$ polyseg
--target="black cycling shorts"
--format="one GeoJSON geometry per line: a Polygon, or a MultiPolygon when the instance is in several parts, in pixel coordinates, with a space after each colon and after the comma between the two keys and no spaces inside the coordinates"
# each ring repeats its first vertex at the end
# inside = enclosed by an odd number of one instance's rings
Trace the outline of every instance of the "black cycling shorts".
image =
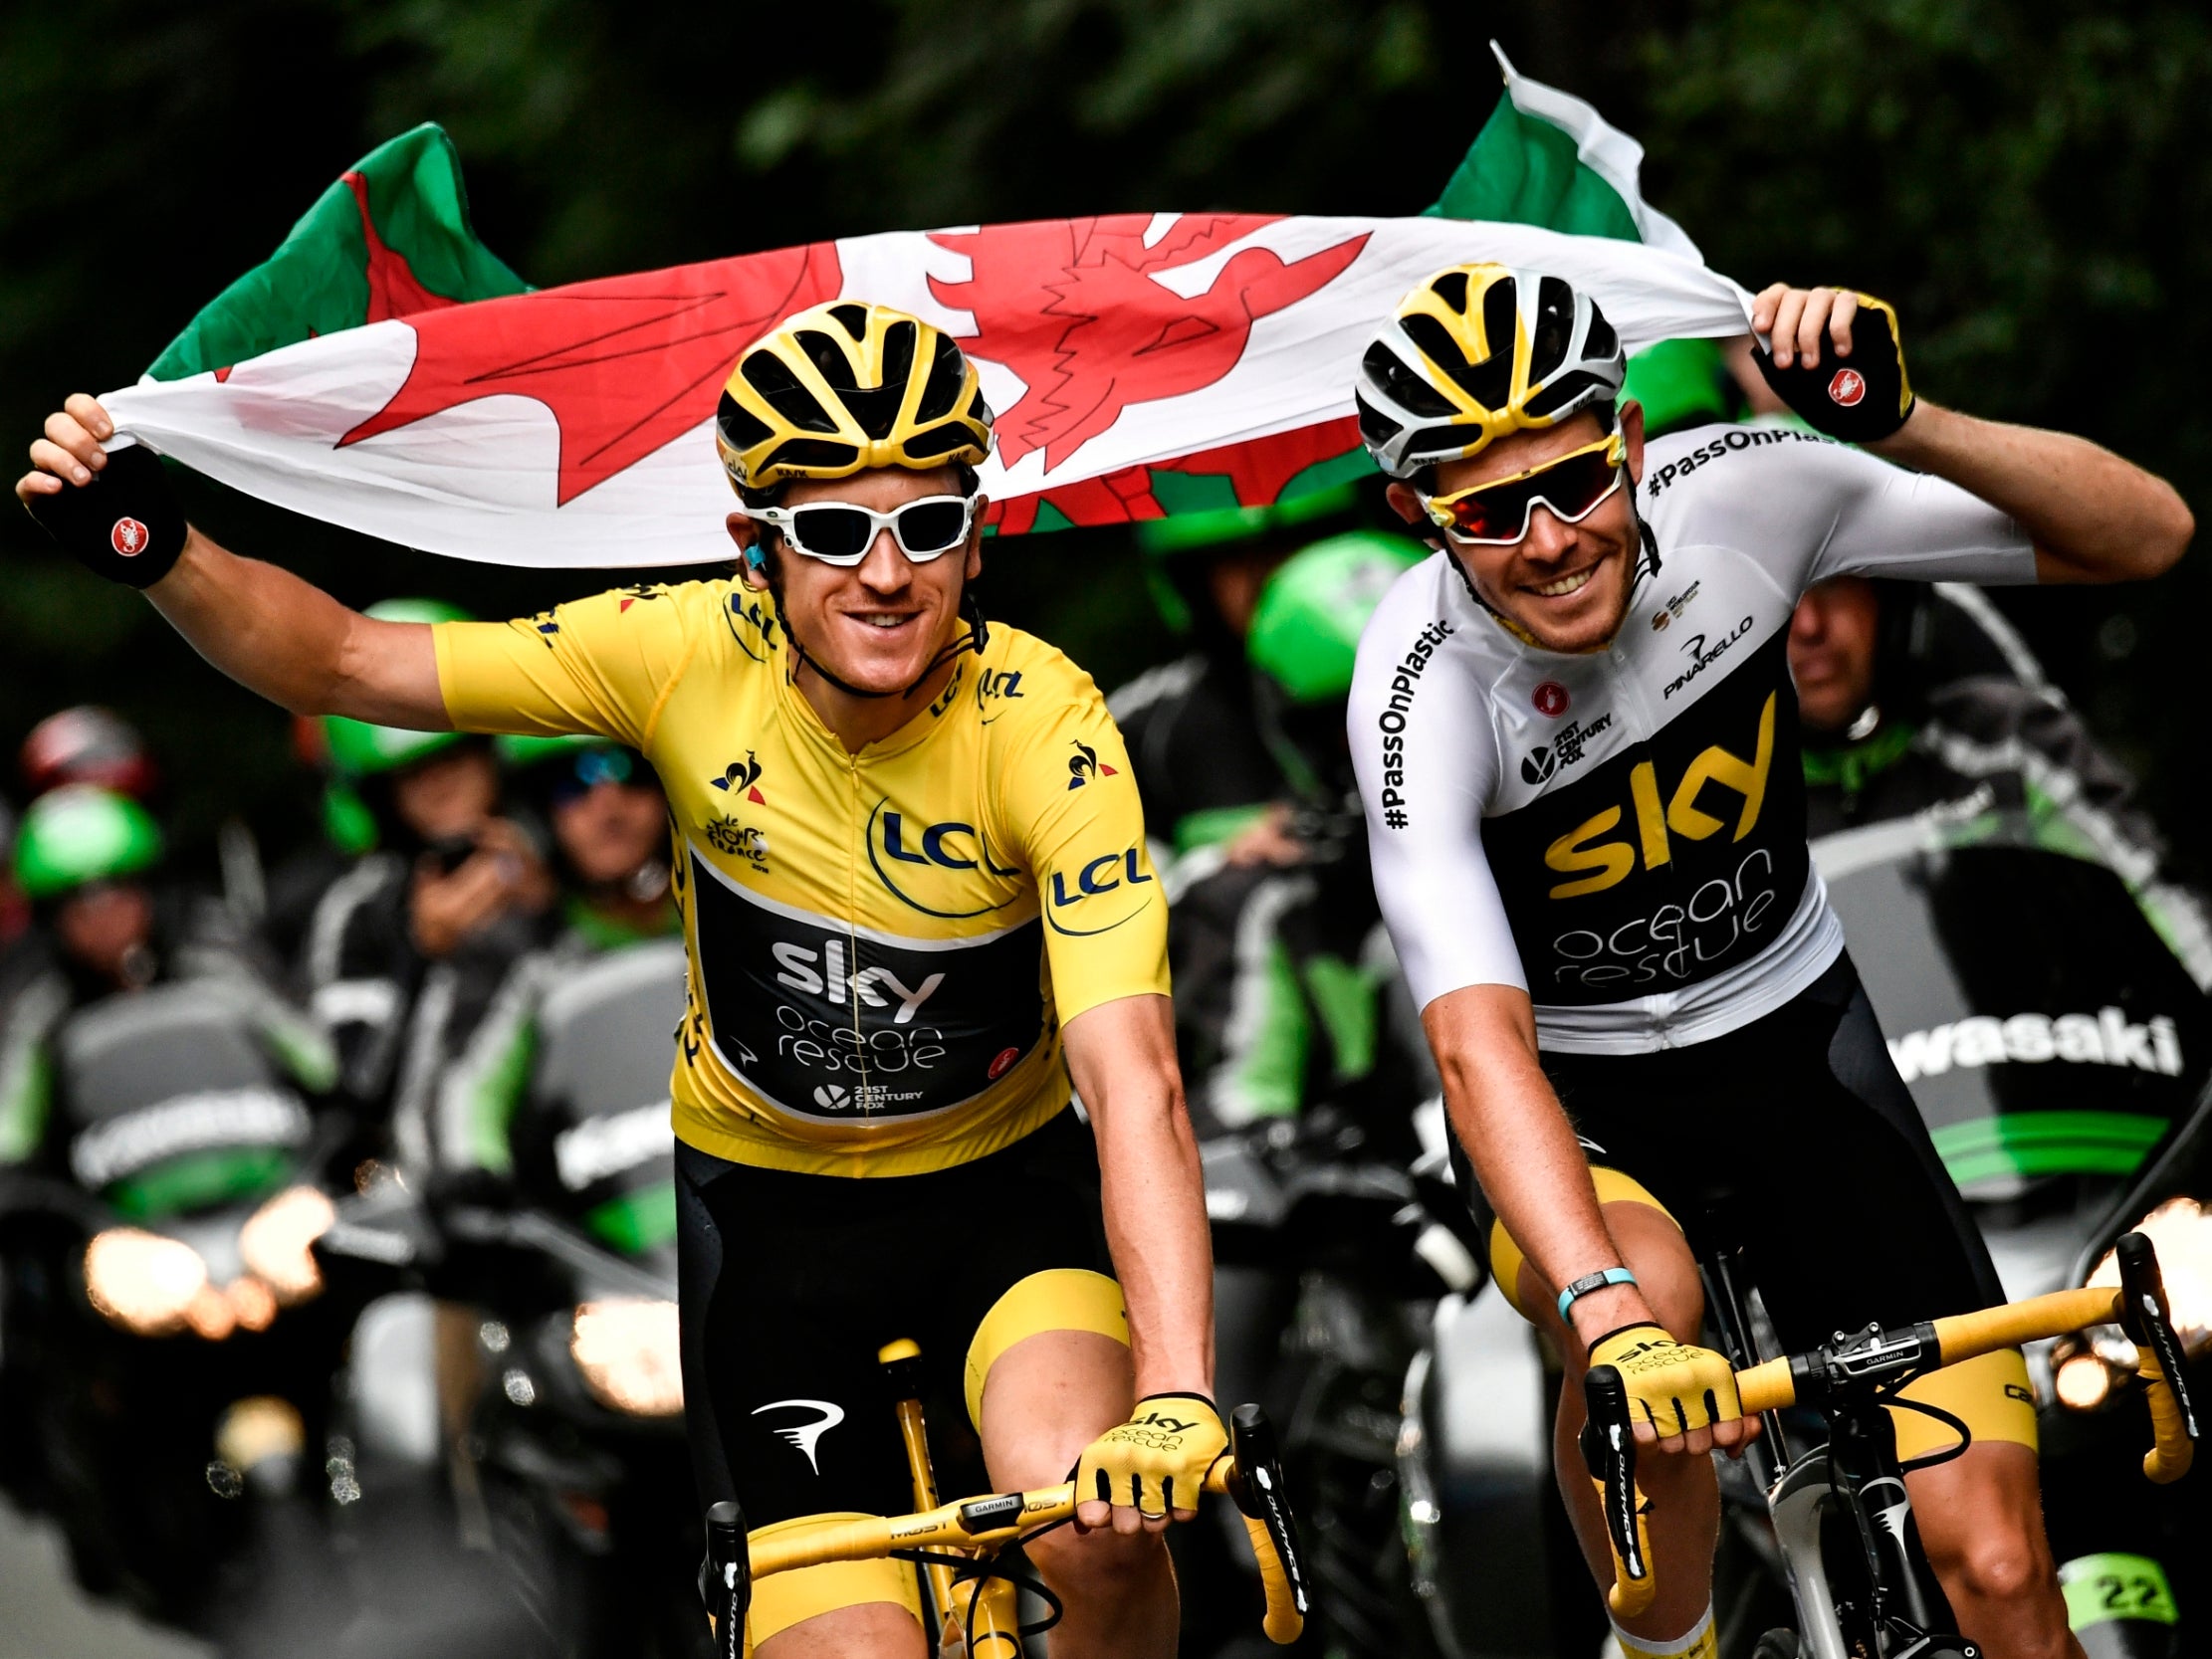
{"type": "Polygon", "coordinates": [[[1088,1128],[1071,1109],[1006,1148],[953,1168],[881,1179],[810,1175],[738,1164],[679,1143],[676,1155],[685,1417],[701,1507],[735,1497],[751,1528],[817,1513],[904,1514],[913,1508],[907,1464],[877,1350],[902,1337],[920,1345],[927,1383],[924,1398],[941,1498],[955,1498],[990,1489],[968,1411],[964,1369],[978,1329],[1006,1292],[1032,1275],[1070,1268],[1110,1277],[1095,1143],[1088,1128]]]}
{"type": "MultiPolygon", "coordinates": [[[[1736,1246],[1784,1348],[1798,1351],[1873,1322],[1895,1327],[1990,1306],[2005,1300],[1987,1249],[1895,1068],[1848,954],[1791,1002],[1735,1031],[1685,1047],[1630,1056],[1545,1054],[1541,1063],[1595,1164],[1617,1169],[1639,1181],[1677,1220],[1699,1258],[1736,1246]]],[[[1488,1245],[1494,1216],[1455,1144],[1452,1161],[1488,1245]]]]}

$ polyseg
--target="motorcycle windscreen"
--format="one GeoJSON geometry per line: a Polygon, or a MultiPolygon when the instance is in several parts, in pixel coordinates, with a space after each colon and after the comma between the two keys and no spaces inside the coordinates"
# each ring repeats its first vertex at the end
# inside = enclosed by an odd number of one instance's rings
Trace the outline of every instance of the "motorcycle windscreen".
{"type": "Polygon", "coordinates": [[[518,1183],[527,1199],[580,1223],[606,1246],[629,1256],[651,1251],[673,1240],[676,1223],[670,1084],[675,1038],[685,1007],[685,952],[681,940],[661,940],[615,949],[568,971],[548,991],[539,1021],[539,1043],[525,1105],[511,1133],[518,1183]]]}
{"type": "Polygon", "coordinates": [[[71,1172],[85,1188],[102,1193],[125,1218],[154,1221],[260,1197],[283,1185],[313,1134],[313,1114],[255,1037],[237,1002],[215,986],[184,983],[110,997],[70,1017],[56,1036],[57,1079],[71,1172]]]}
{"type": "Polygon", "coordinates": [[[2028,836],[1943,846],[1937,833],[1889,836],[1882,856],[1867,855],[1883,838],[1858,834],[1828,838],[1816,852],[1896,1068],[1908,1086],[1953,1178],[1970,1198],[2006,1200],[2057,1176],[2122,1181],[2140,1167],[2192,1109],[2212,1066],[2212,1007],[2153,928],[2117,874],[2101,864],[2028,844],[2028,836]],[[1860,850],[1838,858],[1835,847],[1853,840],[1860,850]]]}

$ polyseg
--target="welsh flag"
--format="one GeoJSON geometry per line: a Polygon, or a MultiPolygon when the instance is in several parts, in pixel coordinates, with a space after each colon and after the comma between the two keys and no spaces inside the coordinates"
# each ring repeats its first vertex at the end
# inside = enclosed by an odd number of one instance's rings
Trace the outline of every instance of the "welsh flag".
{"type": "Polygon", "coordinates": [[[1350,395],[1358,359],[1381,317],[1422,278],[1450,263],[1484,258],[1555,273],[1590,291],[1629,345],[1744,331],[1748,298],[1637,194],[1635,145],[1574,101],[1511,75],[1506,98],[1438,207],[1446,214],[1469,202],[1498,218],[1363,218],[1142,213],[850,238],[531,292],[473,238],[451,146],[432,126],[376,150],[332,187],[274,257],[203,311],[138,384],[108,396],[120,430],[220,482],[320,518],[454,557],[542,566],[672,565],[729,558],[722,520],[733,502],[710,437],[719,390],[739,350],[793,311],[844,296],[897,306],[949,329],[977,362],[996,419],[996,452],[983,474],[997,531],[1011,533],[1271,502],[1366,472],[1350,395]],[[1580,235],[1505,217],[1568,219],[1580,235]],[[1596,211],[1600,185],[1617,199],[1616,217],[1596,211]]]}

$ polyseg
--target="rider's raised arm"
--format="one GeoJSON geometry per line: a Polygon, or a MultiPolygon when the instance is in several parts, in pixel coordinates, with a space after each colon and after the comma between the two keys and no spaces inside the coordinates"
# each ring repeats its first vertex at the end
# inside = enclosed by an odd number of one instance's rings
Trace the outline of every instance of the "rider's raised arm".
{"type": "MultiPolygon", "coordinates": [[[[448,728],[427,626],[368,619],[279,567],[235,555],[187,525],[158,471],[132,464],[138,498],[117,501],[113,515],[100,514],[106,546],[78,547],[61,531],[56,538],[100,573],[141,586],[155,606],[208,661],[241,684],[298,714],[341,714],[374,724],[429,729],[448,728]],[[160,555],[175,561],[151,583],[134,580],[127,567],[110,568],[116,556],[131,557],[148,538],[148,529],[173,536],[160,555]]],[[[100,448],[114,429],[97,399],[75,393],[30,450],[34,470],[18,482],[17,495],[35,514],[63,500],[65,492],[95,488],[95,476],[108,473],[112,459],[100,448]]]]}
{"type": "MultiPolygon", "coordinates": [[[[2193,516],[2176,491],[2164,481],[2082,437],[1979,419],[1920,400],[1912,401],[1902,426],[1868,443],[1870,450],[1901,466],[1947,480],[2010,518],[2034,546],[2036,579],[2045,582],[2105,582],[2153,577],[2177,562],[2193,537],[2193,516]]],[[[1866,315],[1855,293],[1830,289],[1796,290],[1777,284],[1759,295],[1752,312],[1753,328],[1771,339],[1774,364],[1815,383],[1825,363],[1852,361],[1856,320],[1866,315]]],[[[1877,313],[1869,351],[1894,352],[1889,325],[1877,313]]],[[[1842,403],[1847,370],[1839,368],[1828,394],[1842,403]]],[[[1870,355],[1859,362],[1874,382],[1885,379],[1870,355]]],[[[1901,354],[1885,381],[1901,386],[1901,354]]],[[[1817,398],[1800,409],[1819,425],[1817,398]]],[[[1849,382],[1863,389],[1870,379],[1849,382]]]]}
{"type": "Polygon", "coordinates": [[[2179,560],[2194,534],[2193,516],[2172,485],[2082,437],[1979,419],[1920,401],[1913,415],[1893,437],[1872,447],[1887,460],[1948,480],[2008,514],[2035,544],[2037,579],[2042,582],[2110,582],[2158,576],[2179,560]]]}

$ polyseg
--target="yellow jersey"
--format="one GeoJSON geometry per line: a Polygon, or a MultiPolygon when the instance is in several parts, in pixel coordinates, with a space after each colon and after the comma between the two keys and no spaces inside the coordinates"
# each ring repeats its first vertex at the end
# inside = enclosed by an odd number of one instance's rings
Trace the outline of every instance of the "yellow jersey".
{"type": "Polygon", "coordinates": [[[884,1177],[944,1168],[993,1152],[1040,1127],[1070,1099],[1060,1027],[1090,1007],[1132,994],[1167,993],[1166,905],[1147,854],[1140,804],[1119,734],[1092,680],[1054,648],[1013,628],[992,625],[984,653],[963,653],[947,687],[893,735],[850,753],[791,683],[781,627],[768,599],[733,579],[618,589],[508,623],[442,623],[434,629],[442,698],[457,730],[597,734],[638,748],[658,771],[671,809],[674,876],[689,951],[688,993],[671,1082],[675,1133],[690,1145],[742,1163],[812,1173],[884,1177]]]}

